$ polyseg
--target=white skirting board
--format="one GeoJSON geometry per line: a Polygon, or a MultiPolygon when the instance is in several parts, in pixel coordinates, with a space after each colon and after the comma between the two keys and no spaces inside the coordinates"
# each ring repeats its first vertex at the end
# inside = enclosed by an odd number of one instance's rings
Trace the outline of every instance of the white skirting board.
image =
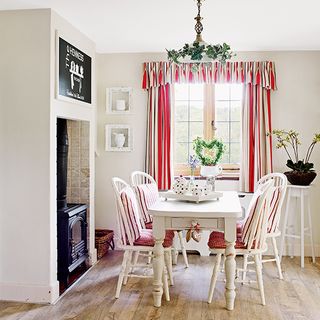
{"type": "Polygon", "coordinates": [[[57,281],[54,285],[48,286],[43,285],[27,284],[4,283],[0,283],[0,300],[13,301],[25,302],[36,303],[49,303],[53,304],[59,297],[59,282],[57,281]]]}

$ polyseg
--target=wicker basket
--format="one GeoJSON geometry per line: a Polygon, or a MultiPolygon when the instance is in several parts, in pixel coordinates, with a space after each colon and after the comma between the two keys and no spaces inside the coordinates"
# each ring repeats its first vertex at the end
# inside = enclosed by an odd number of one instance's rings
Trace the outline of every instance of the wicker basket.
{"type": "Polygon", "coordinates": [[[107,252],[110,246],[113,251],[114,247],[114,241],[113,239],[114,233],[112,230],[102,229],[96,229],[95,232],[95,246],[97,250],[97,255],[98,259],[102,258],[107,252]]]}

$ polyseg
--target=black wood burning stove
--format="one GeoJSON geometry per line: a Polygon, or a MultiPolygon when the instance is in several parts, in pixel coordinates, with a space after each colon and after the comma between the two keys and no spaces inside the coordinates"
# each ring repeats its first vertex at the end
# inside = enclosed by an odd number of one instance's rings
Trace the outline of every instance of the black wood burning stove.
{"type": "Polygon", "coordinates": [[[68,143],[67,124],[67,120],[58,118],[57,121],[57,231],[58,253],[58,280],[62,282],[66,288],[68,285],[68,278],[70,273],[79,266],[84,263],[88,256],[87,243],[87,205],[83,204],[67,204],[66,196],[67,186],[68,143]]]}

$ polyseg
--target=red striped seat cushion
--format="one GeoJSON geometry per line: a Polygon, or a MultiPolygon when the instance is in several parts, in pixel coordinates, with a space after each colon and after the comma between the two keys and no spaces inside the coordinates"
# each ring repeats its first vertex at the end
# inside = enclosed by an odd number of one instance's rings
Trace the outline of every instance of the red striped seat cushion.
{"type": "Polygon", "coordinates": [[[146,223],[145,226],[146,229],[152,229],[153,225],[152,226],[152,222],[148,223],[146,223]]]}
{"type": "MultiPolygon", "coordinates": [[[[142,229],[141,231],[140,238],[135,241],[134,244],[134,245],[141,246],[150,246],[150,247],[154,246],[155,242],[153,237],[153,233],[152,230],[148,229],[142,229]]],[[[167,230],[166,233],[165,238],[163,243],[163,247],[168,248],[166,247],[171,247],[173,243],[174,233],[172,230],[167,230]]]]}
{"type": "MultiPolygon", "coordinates": [[[[210,249],[225,249],[226,247],[226,245],[223,232],[214,231],[212,232],[211,233],[208,241],[208,245],[210,249]]],[[[235,248],[238,249],[245,249],[246,247],[246,245],[242,242],[241,237],[237,236],[237,238],[235,248]]]]}
{"type": "Polygon", "coordinates": [[[149,215],[148,210],[152,204],[153,205],[157,200],[158,202],[159,196],[158,189],[157,185],[153,183],[148,183],[150,184],[142,184],[135,187],[138,198],[139,203],[141,210],[142,217],[146,225],[147,224],[152,222],[152,217],[149,215]]]}
{"type": "MultiPolygon", "coordinates": [[[[267,232],[270,233],[275,232],[278,226],[279,218],[279,216],[277,216],[281,213],[276,211],[278,211],[278,209],[280,198],[280,192],[279,188],[276,188],[273,193],[270,204],[270,209],[268,219],[268,227],[267,232]]],[[[243,230],[244,226],[244,222],[242,221],[237,223],[237,235],[241,237],[243,230]]]]}
{"type": "Polygon", "coordinates": [[[277,187],[274,191],[271,200],[270,205],[270,209],[268,219],[268,227],[267,231],[268,233],[272,233],[276,231],[277,227],[278,227],[280,211],[279,213],[278,210],[280,199],[280,188],[277,187]]]}
{"type": "Polygon", "coordinates": [[[254,197],[251,203],[250,204],[250,211],[248,216],[243,225],[241,234],[241,238],[242,242],[247,243],[252,226],[254,215],[255,217],[257,207],[261,194],[258,189],[254,195],[254,197]]]}
{"type": "MultiPolygon", "coordinates": [[[[134,193],[132,189],[130,187],[126,187],[121,193],[120,197],[122,202],[127,222],[128,222],[129,231],[134,241],[140,238],[140,230],[141,228],[139,224],[139,216],[137,210],[138,210],[136,202],[136,198],[134,193]]],[[[128,240],[129,237],[128,234],[126,234],[128,240]]],[[[125,223],[122,224],[125,226],[125,223]]],[[[124,231],[127,233],[127,230],[124,231]]]]}

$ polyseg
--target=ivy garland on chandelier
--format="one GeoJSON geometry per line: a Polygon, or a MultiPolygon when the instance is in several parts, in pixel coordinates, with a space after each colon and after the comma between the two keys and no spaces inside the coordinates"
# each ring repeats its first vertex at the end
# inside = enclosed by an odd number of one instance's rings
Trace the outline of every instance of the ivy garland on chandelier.
{"type": "Polygon", "coordinates": [[[182,59],[186,59],[195,64],[195,68],[197,71],[200,62],[210,62],[216,60],[223,64],[228,60],[232,58],[235,54],[231,50],[230,46],[226,43],[213,45],[207,43],[203,41],[201,33],[203,30],[203,26],[201,22],[202,18],[200,15],[200,11],[203,0],[197,0],[198,14],[194,19],[196,20],[195,30],[197,34],[195,41],[191,44],[185,44],[182,48],[177,50],[173,49],[170,50],[166,49],[167,53],[168,60],[175,63],[179,64],[186,61],[181,61],[182,59]]]}

